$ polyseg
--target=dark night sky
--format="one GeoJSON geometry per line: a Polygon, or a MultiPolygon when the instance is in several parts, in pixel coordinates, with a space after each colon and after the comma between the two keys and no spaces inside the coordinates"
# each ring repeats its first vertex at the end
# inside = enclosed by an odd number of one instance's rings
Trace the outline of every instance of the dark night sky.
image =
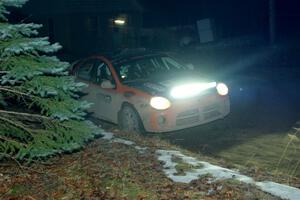
{"type": "MultiPolygon", "coordinates": [[[[259,26],[266,32],[268,28],[268,0],[138,0],[141,4],[144,10],[143,19],[145,27],[162,27],[182,25],[191,24],[195,24],[196,20],[204,18],[210,18],[215,19],[216,23],[221,24],[229,30],[236,27],[242,27],[241,30],[250,27],[255,27],[251,30],[256,30],[255,24],[260,24],[259,26]]],[[[276,0],[276,13],[277,19],[276,21],[277,29],[288,34],[296,32],[300,35],[300,0],[276,0]]],[[[51,0],[42,0],[46,2],[51,0]]]]}
{"type": "MultiPolygon", "coordinates": [[[[243,16],[250,17],[260,15],[267,15],[268,11],[268,0],[228,0],[224,1],[216,0],[156,0],[139,0],[145,9],[145,22],[146,26],[162,26],[184,24],[192,23],[196,20],[206,17],[221,17],[230,14],[235,15],[235,18],[243,18],[243,16]]],[[[295,26],[299,25],[300,19],[300,0],[276,0],[276,11],[278,20],[287,26],[295,26]]]]}
{"type": "Polygon", "coordinates": [[[170,25],[187,24],[192,22],[201,17],[201,12],[198,11],[202,6],[202,1],[189,1],[189,3],[185,1],[179,0],[165,0],[161,1],[157,0],[156,1],[146,0],[139,0],[143,6],[145,10],[144,20],[146,26],[165,26],[170,25]]]}
{"type": "MultiPolygon", "coordinates": [[[[146,27],[169,26],[189,24],[193,24],[198,19],[210,17],[211,18],[225,18],[231,15],[236,20],[244,20],[261,15],[263,20],[267,20],[268,9],[267,5],[269,0],[138,0],[144,8],[144,23],[146,27]]],[[[285,27],[295,27],[300,25],[300,0],[276,0],[276,9],[278,21],[285,27]]],[[[52,1],[50,0],[41,0],[44,1],[52,1]]]]}

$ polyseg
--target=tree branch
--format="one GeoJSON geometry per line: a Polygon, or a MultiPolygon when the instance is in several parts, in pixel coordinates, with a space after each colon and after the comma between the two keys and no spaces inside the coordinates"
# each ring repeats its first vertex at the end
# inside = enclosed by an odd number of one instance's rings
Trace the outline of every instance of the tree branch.
{"type": "Polygon", "coordinates": [[[4,136],[0,136],[0,140],[3,140],[9,142],[16,142],[21,144],[22,146],[27,147],[28,145],[19,141],[16,141],[12,139],[10,139],[4,136]]]}
{"type": "Polygon", "coordinates": [[[44,172],[32,169],[32,168],[22,165],[16,158],[8,154],[4,153],[0,153],[0,156],[6,157],[6,158],[10,159],[16,163],[23,173],[26,171],[24,170],[27,170],[41,174],[53,175],[55,174],[51,174],[44,172]]]}
{"type": "Polygon", "coordinates": [[[0,110],[0,113],[5,114],[11,115],[24,116],[28,117],[39,118],[43,119],[52,120],[51,118],[44,116],[36,114],[25,113],[17,112],[10,111],[0,110]]]}
{"type": "Polygon", "coordinates": [[[29,97],[32,98],[32,96],[28,94],[18,91],[3,87],[0,87],[0,90],[3,91],[16,94],[29,97]]]}
{"type": "Polygon", "coordinates": [[[17,159],[8,154],[4,153],[0,153],[1,156],[8,158],[12,160],[16,163],[17,163],[17,164],[22,171],[24,170],[24,168],[17,159]]]}
{"type": "MultiPolygon", "coordinates": [[[[17,112],[10,111],[0,110],[0,114],[6,114],[11,115],[22,116],[36,118],[46,120],[47,120],[53,127],[56,120],[52,119],[52,118],[36,114],[25,113],[17,112]]],[[[31,131],[27,130],[26,128],[20,125],[18,125],[22,127],[17,127],[19,128],[25,128],[24,132],[25,131],[31,135],[32,134],[31,131]]],[[[59,126],[70,129],[72,127],[69,127],[61,123],[59,123],[59,126]]],[[[15,123],[11,123],[9,124],[15,125],[15,123]]],[[[7,118],[3,118],[2,116],[2,119],[6,119],[7,118]]],[[[1,120],[1,116],[0,119],[1,120]]]]}
{"type": "Polygon", "coordinates": [[[7,123],[13,126],[22,130],[27,133],[31,136],[33,135],[28,129],[21,125],[16,123],[16,122],[10,120],[2,117],[0,117],[0,121],[2,121],[7,123]]]}

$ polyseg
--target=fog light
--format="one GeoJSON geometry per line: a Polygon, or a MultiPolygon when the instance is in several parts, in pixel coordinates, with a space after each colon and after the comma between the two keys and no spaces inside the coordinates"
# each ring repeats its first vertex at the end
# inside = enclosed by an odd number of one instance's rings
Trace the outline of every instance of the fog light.
{"type": "Polygon", "coordinates": [[[163,116],[159,116],[157,119],[157,120],[159,124],[160,125],[164,125],[166,122],[166,118],[163,116]]]}

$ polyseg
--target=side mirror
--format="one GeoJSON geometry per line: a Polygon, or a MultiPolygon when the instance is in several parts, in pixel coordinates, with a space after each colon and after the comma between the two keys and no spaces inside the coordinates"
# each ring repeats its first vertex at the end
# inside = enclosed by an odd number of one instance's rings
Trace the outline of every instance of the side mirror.
{"type": "Polygon", "coordinates": [[[115,88],[115,85],[109,80],[103,80],[101,84],[101,87],[105,89],[111,89],[115,88]]]}
{"type": "Polygon", "coordinates": [[[190,63],[186,65],[188,69],[193,70],[195,69],[194,65],[190,63]]]}

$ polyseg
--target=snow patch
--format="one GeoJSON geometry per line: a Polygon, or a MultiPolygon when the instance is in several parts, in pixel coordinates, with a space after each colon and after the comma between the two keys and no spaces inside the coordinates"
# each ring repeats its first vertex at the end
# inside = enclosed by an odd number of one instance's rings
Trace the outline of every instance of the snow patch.
{"type": "Polygon", "coordinates": [[[196,158],[187,156],[183,154],[179,151],[165,150],[157,150],[156,153],[158,156],[158,160],[163,162],[164,172],[172,181],[177,182],[185,183],[189,183],[194,180],[199,179],[200,176],[210,174],[214,179],[214,181],[218,180],[233,179],[238,180],[244,183],[249,184],[255,185],[259,189],[263,191],[284,199],[297,200],[300,198],[300,189],[277,183],[273,182],[255,182],[253,178],[243,175],[236,171],[232,170],[208,163],[209,162],[200,161],[196,158]],[[185,175],[175,175],[178,173],[176,169],[177,162],[171,159],[174,156],[179,158],[185,163],[196,167],[191,170],[185,172],[185,175]]]}
{"type": "Polygon", "coordinates": [[[113,133],[109,132],[105,132],[105,131],[101,133],[103,135],[102,139],[106,140],[110,140],[114,137],[113,133]]]}
{"type": "Polygon", "coordinates": [[[125,144],[126,145],[130,146],[135,144],[135,142],[123,139],[117,138],[115,139],[113,139],[112,142],[117,143],[125,144]]]}
{"type": "Polygon", "coordinates": [[[135,149],[139,151],[139,153],[145,153],[145,151],[149,148],[147,147],[135,146],[135,149]]]}
{"type": "Polygon", "coordinates": [[[157,150],[156,152],[159,156],[158,155],[158,160],[164,162],[164,166],[163,164],[165,174],[172,180],[176,182],[189,183],[194,180],[198,180],[199,176],[210,174],[217,180],[229,179],[234,178],[241,181],[248,183],[252,183],[254,182],[252,178],[242,175],[237,172],[211,164],[207,162],[200,161],[192,157],[186,156],[181,153],[182,152],[177,151],[157,150]],[[173,161],[172,160],[172,156],[177,156],[175,157],[181,158],[184,163],[194,166],[193,170],[185,172],[185,175],[178,176],[177,174],[176,165],[179,164],[173,161]]]}
{"type": "MultiPolygon", "coordinates": [[[[132,141],[119,138],[115,138],[113,133],[109,132],[102,131],[104,132],[101,132],[102,137],[103,135],[102,139],[106,140],[110,140],[113,143],[119,143],[124,144],[130,146],[134,145],[136,143],[132,141]]],[[[137,145],[133,147],[135,148],[135,149],[139,151],[139,153],[143,153],[149,148],[147,147],[142,147],[137,145]]]]}
{"type": "Polygon", "coordinates": [[[292,187],[286,185],[280,184],[274,182],[270,182],[266,181],[267,182],[257,182],[255,185],[260,189],[265,192],[269,193],[275,196],[285,199],[295,200],[299,200],[300,198],[300,189],[292,187]]]}

